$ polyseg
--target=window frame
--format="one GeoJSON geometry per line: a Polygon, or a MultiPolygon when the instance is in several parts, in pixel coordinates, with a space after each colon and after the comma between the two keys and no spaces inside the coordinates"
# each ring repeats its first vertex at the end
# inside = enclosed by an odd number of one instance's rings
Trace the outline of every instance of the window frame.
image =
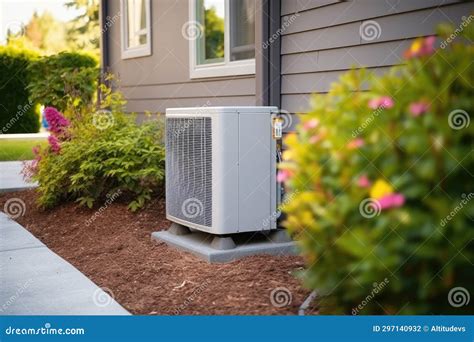
{"type": "MultiPolygon", "coordinates": [[[[190,79],[202,78],[247,75],[254,75],[256,71],[255,60],[256,58],[238,61],[230,61],[230,11],[229,0],[225,0],[225,14],[224,37],[224,61],[220,62],[204,64],[197,64],[197,39],[189,39],[189,52],[190,74],[190,79]]],[[[197,4],[198,0],[189,0],[189,22],[193,23],[197,22],[197,4]]]]}
{"type": "Polygon", "coordinates": [[[152,39],[151,20],[151,0],[144,0],[145,4],[146,16],[145,14],[146,22],[146,31],[147,43],[143,45],[136,47],[132,48],[128,48],[129,33],[128,30],[128,7],[127,0],[120,0],[121,20],[121,59],[129,59],[148,56],[152,55],[152,47],[151,43],[152,39]]]}

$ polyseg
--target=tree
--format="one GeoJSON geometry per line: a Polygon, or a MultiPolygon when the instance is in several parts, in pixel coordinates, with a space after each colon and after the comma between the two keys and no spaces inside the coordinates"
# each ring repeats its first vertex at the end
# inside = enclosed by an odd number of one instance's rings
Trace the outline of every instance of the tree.
{"type": "Polygon", "coordinates": [[[224,56],[224,19],[218,16],[215,6],[205,10],[205,39],[206,59],[223,58],[224,56]]]}
{"type": "Polygon", "coordinates": [[[57,20],[55,18],[52,14],[47,11],[39,15],[36,11],[28,22],[24,27],[20,33],[12,34],[11,32],[7,33],[7,45],[19,48],[24,48],[34,50],[46,55],[53,54],[66,50],[69,48],[66,34],[65,23],[57,20]]]}
{"type": "Polygon", "coordinates": [[[83,12],[70,22],[68,29],[68,34],[70,42],[79,49],[91,50],[98,52],[100,39],[99,16],[99,0],[72,0],[64,5],[70,8],[74,8],[82,11],[83,12]]]}

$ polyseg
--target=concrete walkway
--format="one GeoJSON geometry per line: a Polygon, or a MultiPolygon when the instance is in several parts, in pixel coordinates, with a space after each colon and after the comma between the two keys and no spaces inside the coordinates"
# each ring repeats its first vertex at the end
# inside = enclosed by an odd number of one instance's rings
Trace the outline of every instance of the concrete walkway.
{"type": "Polygon", "coordinates": [[[7,162],[0,162],[0,193],[4,192],[8,192],[27,189],[36,187],[38,185],[35,183],[28,183],[24,181],[21,171],[23,167],[23,163],[20,161],[9,161],[7,162]]]}
{"type": "Polygon", "coordinates": [[[49,132],[41,132],[37,133],[27,133],[23,134],[19,133],[11,134],[0,134],[0,140],[4,139],[6,140],[15,139],[19,139],[23,140],[28,139],[40,139],[44,138],[45,139],[49,137],[49,132]]]}
{"type": "Polygon", "coordinates": [[[19,224],[12,220],[5,214],[0,212],[0,315],[126,315],[130,314],[110,296],[70,264],[49,249],[19,224]]]}

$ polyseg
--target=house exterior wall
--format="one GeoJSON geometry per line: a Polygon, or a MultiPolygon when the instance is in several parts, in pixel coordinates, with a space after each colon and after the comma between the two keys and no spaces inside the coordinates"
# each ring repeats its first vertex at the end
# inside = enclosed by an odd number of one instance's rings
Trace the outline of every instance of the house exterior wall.
{"type": "MultiPolygon", "coordinates": [[[[327,93],[332,82],[337,80],[339,76],[353,66],[364,66],[382,74],[391,66],[402,63],[402,54],[410,45],[414,38],[434,34],[437,23],[450,22],[457,26],[461,23],[463,16],[468,17],[474,9],[474,2],[466,2],[435,0],[386,0],[359,0],[343,2],[324,0],[281,0],[281,22],[282,28],[286,20],[293,20],[282,33],[281,44],[281,108],[292,113],[306,113],[309,109],[309,101],[312,93],[327,93]],[[364,40],[359,29],[368,20],[375,21],[380,29],[374,36],[366,36],[370,40],[364,40]],[[290,19],[293,14],[296,18],[290,19]]],[[[297,120],[293,118],[292,125],[286,131],[292,131],[297,120]]]]}
{"type": "MultiPolygon", "coordinates": [[[[366,66],[378,73],[386,72],[391,66],[403,63],[402,54],[416,37],[434,34],[437,23],[450,22],[458,26],[464,16],[469,16],[474,10],[474,2],[449,0],[360,0],[346,1],[322,0],[256,0],[258,8],[263,14],[271,17],[268,23],[260,22],[263,18],[257,15],[256,36],[257,76],[253,75],[199,79],[190,79],[189,64],[189,42],[182,35],[182,27],[189,19],[189,0],[151,0],[152,56],[121,60],[120,23],[116,23],[106,31],[108,57],[107,62],[110,71],[118,75],[121,90],[128,101],[127,110],[142,113],[147,110],[154,112],[163,112],[169,107],[263,105],[277,105],[291,113],[306,113],[309,109],[309,101],[312,93],[326,93],[339,76],[352,67],[366,66]],[[276,19],[280,32],[276,45],[281,52],[265,55],[262,43],[268,41],[265,36],[274,34],[275,25],[271,25],[276,19]],[[369,21],[375,21],[379,28],[374,39],[364,39],[360,32],[361,25],[369,21]],[[281,94],[277,100],[264,99],[270,83],[273,91],[277,87],[281,94]],[[281,77],[271,77],[265,82],[268,66],[264,63],[269,63],[281,77]]],[[[112,17],[120,12],[120,0],[106,0],[107,16],[112,17]]],[[[292,131],[298,120],[294,118],[286,131],[292,131]]]]}
{"type": "MultiPolygon", "coordinates": [[[[108,28],[107,33],[108,69],[117,75],[119,80],[119,87],[127,100],[127,111],[142,113],[147,111],[164,113],[167,107],[225,106],[256,105],[255,84],[255,75],[198,79],[190,79],[189,60],[189,42],[182,34],[182,27],[189,19],[188,0],[151,0],[152,56],[121,60],[121,53],[120,21],[108,28]]],[[[112,17],[120,12],[120,0],[103,0],[107,2],[107,16],[112,17]]]]}

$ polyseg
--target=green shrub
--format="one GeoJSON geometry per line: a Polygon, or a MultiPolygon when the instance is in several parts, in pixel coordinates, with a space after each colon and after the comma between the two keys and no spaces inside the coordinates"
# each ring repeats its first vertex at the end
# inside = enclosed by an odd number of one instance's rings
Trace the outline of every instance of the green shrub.
{"type": "MultiPolygon", "coordinates": [[[[455,307],[465,291],[473,293],[474,231],[471,224],[474,216],[473,181],[474,160],[472,153],[474,125],[469,125],[470,114],[474,112],[474,101],[472,92],[474,47],[461,42],[474,40],[472,32],[464,28],[465,39],[458,39],[445,48],[432,51],[433,38],[417,39],[407,54],[407,64],[395,68],[387,75],[380,77],[373,76],[363,70],[347,72],[328,94],[313,97],[311,114],[301,117],[298,133],[289,135],[286,142],[289,147],[285,153],[279,176],[293,192],[292,200],[283,207],[287,215],[285,224],[298,240],[307,262],[307,268],[302,275],[308,287],[318,290],[320,310],[324,313],[371,314],[427,314],[468,313],[470,306],[455,307]],[[371,91],[362,91],[367,85],[371,91]]],[[[442,28],[440,39],[447,39],[452,31],[442,28]]]]}
{"type": "Polygon", "coordinates": [[[97,59],[91,55],[82,53],[70,52],[63,52],[55,55],[41,57],[29,66],[28,70],[30,74],[30,82],[28,88],[30,92],[30,98],[33,102],[37,102],[47,106],[52,106],[64,112],[73,106],[75,107],[92,104],[97,87],[99,72],[97,59]]]}
{"type": "Polygon", "coordinates": [[[39,131],[40,125],[40,121],[34,99],[30,102],[29,98],[30,94],[27,88],[29,79],[27,69],[34,59],[36,55],[26,50],[21,50],[9,47],[0,47],[0,134],[13,133],[35,133],[39,131]]]}
{"type": "Polygon", "coordinates": [[[152,194],[161,191],[164,179],[164,154],[162,121],[158,119],[149,121],[140,125],[136,124],[133,115],[125,114],[120,110],[123,102],[119,94],[113,93],[103,87],[104,93],[108,95],[103,104],[104,108],[111,108],[112,110],[103,109],[94,114],[87,113],[90,108],[83,109],[83,115],[71,120],[71,124],[54,139],[50,141],[50,147],[39,152],[37,162],[34,166],[32,179],[39,182],[39,204],[44,207],[52,207],[65,200],[74,200],[89,207],[113,193],[120,194],[122,199],[129,201],[129,208],[134,211],[142,207],[152,194]]]}

